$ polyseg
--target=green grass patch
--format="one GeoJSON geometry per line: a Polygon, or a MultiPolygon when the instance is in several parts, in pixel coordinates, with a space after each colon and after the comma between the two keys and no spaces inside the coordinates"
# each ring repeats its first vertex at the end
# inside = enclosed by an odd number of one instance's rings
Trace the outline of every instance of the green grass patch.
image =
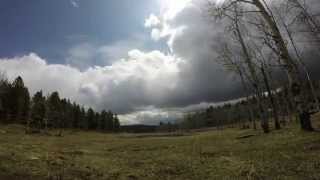
{"type": "Polygon", "coordinates": [[[300,131],[297,125],[277,131],[273,131],[269,134],[264,134],[260,131],[249,130],[227,129],[220,131],[214,131],[182,134],[146,134],[142,135],[130,134],[108,134],[92,132],[70,131],[65,131],[63,137],[40,135],[25,135],[23,127],[14,125],[0,126],[0,179],[91,179],[126,179],[130,180],[141,179],[179,179],[183,180],[192,179],[288,179],[320,179],[320,132],[309,133],[300,131]]]}

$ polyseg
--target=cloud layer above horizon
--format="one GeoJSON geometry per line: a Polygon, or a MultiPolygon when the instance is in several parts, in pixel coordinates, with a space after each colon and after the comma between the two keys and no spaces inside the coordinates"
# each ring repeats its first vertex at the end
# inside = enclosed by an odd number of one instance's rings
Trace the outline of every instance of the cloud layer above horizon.
{"type": "Polygon", "coordinates": [[[162,40],[170,49],[166,52],[159,50],[148,51],[144,50],[139,38],[132,40],[122,40],[112,45],[104,45],[98,46],[87,43],[82,43],[68,50],[68,55],[65,60],[66,64],[48,64],[46,59],[32,52],[25,55],[8,58],[0,58],[0,70],[5,71],[11,80],[20,74],[32,93],[39,90],[49,93],[55,91],[59,91],[62,97],[66,97],[97,110],[110,109],[120,114],[123,123],[138,123],[153,124],[161,120],[171,120],[181,116],[184,109],[190,109],[190,107],[205,107],[210,103],[228,100],[241,96],[239,92],[239,83],[233,75],[223,71],[219,64],[214,60],[216,56],[214,49],[219,45],[217,37],[221,38],[224,36],[223,27],[207,22],[203,15],[202,1],[179,0],[178,6],[167,4],[161,4],[160,14],[152,14],[143,21],[145,28],[150,29],[150,38],[157,42],[162,40]],[[95,62],[96,59],[104,62],[95,62]]]}

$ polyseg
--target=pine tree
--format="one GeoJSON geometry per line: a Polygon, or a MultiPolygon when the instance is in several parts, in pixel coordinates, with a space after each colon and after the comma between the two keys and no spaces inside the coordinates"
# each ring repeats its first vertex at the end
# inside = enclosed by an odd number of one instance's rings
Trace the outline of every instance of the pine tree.
{"type": "Polygon", "coordinates": [[[73,112],[74,116],[73,114],[74,117],[72,125],[73,128],[78,128],[80,127],[81,117],[81,111],[80,106],[74,103],[73,104],[73,112]]]}
{"type": "Polygon", "coordinates": [[[110,111],[108,111],[106,117],[106,130],[108,131],[112,131],[114,128],[113,113],[110,111]]]}
{"type": "Polygon", "coordinates": [[[26,121],[29,117],[30,96],[28,90],[24,85],[23,79],[19,76],[14,80],[14,81],[12,85],[12,91],[11,89],[12,94],[11,98],[12,104],[11,104],[13,119],[15,122],[22,123],[26,123],[26,121]]]}
{"type": "Polygon", "coordinates": [[[104,109],[100,114],[100,117],[99,121],[100,121],[99,125],[99,129],[102,130],[106,130],[107,121],[106,123],[107,119],[107,113],[104,109]]]}
{"type": "Polygon", "coordinates": [[[31,112],[31,116],[29,124],[29,128],[30,127],[35,130],[39,130],[38,131],[44,127],[44,120],[46,111],[45,98],[43,95],[42,91],[38,91],[40,92],[36,92],[32,99],[31,112]]]}
{"type": "Polygon", "coordinates": [[[48,127],[60,130],[58,135],[62,135],[62,128],[76,128],[96,130],[105,130],[112,131],[115,129],[119,129],[120,125],[118,118],[110,111],[106,112],[105,110],[100,113],[95,111],[90,107],[87,112],[85,108],[75,103],[71,103],[69,99],[60,99],[58,92],[52,92],[46,99],[41,91],[36,92],[30,102],[30,97],[28,89],[24,84],[23,79],[19,76],[11,83],[5,79],[1,79],[1,73],[0,76],[0,117],[1,123],[20,123],[27,124],[27,132],[40,132],[44,127],[46,131],[48,127]]]}
{"type": "Polygon", "coordinates": [[[95,114],[92,108],[89,108],[87,112],[87,126],[88,124],[87,129],[94,129],[95,114]]]}
{"type": "Polygon", "coordinates": [[[84,107],[81,107],[80,116],[80,128],[83,129],[87,129],[88,126],[87,121],[86,111],[85,111],[84,107]]]}
{"type": "Polygon", "coordinates": [[[11,106],[10,106],[12,103],[10,96],[11,98],[11,90],[12,86],[8,81],[7,79],[1,79],[0,82],[0,103],[1,108],[0,106],[0,116],[1,122],[6,123],[10,122],[9,121],[9,114],[11,110],[11,106]]]}
{"type": "Polygon", "coordinates": [[[60,102],[61,106],[60,119],[58,120],[60,120],[59,124],[60,128],[65,128],[67,125],[66,121],[70,119],[69,115],[68,104],[68,103],[66,99],[62,99],[60,102]]]}
{"type": "Polygon", "coordinates": [[[49,97],[47,101],[47,106],[48,111],[47,115],[48,121],[48,126],[51,127],[55,128],[59,128],[62,126],[61,117],[61,107],[60,98],[58,92],[53,92],[49,97]]]}
{"type": "Polygon", "coordinates": [[[94,120],[93,125],[93,129],[94,129],[98,130],[100,126],[100,113],[97,112],[96,111],[94,120]]]}

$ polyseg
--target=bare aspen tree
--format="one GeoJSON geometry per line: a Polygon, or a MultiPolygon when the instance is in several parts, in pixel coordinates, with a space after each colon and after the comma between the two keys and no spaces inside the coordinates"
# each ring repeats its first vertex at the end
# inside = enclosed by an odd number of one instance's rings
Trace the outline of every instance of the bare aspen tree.
{"type": "Polygon", "coordinates": [[[252,49],[256,49],[257,50],[253,51],[256,59],[260,67],[259,67],[262,77],[265,88],[267,92],[267,96],[269,100],[272,110],[273,117],[274,119],[275,129],[281,129],[279,115],[279,105],[277,100],[274,94],[276,88],[274,87],[273,86],[271,82],[272,78],[271,73],[271,66],[267,60],[267,58],[270,59],[274,59],[275,57],[271,53],[266,59],[264,51],[262,50],[264,49],[263,46],[256,46],[258,45],[254,42],[251,42],[252,46],[253,45],[252,49]]]}
{"type": "Polygon", "coordinates": [[[297,64],[291,56],[289,52],[284,39],[276,22],[274,17],[265,0],[252,0],[253,4],[259,9],[261,14],[269,26],[270,30],[272,33],[271,37],[275,43],[276,46],[279,50],[279,56],[282,61],[286,66],[286,70],[288,73],[290,88],[293,94],[296,103],[298,107],[298,111],[300,119],[301,125],[302,130],[312,131],[313,130],[310,119],[303,114],[308,114],[310,110],[308,100],[304,96],[302,89],[302,83],[299,77],[300,70],[297,64]]]}
{"type": "Polygon", "coordinates": [[[252,123],[253,128],[256,129],[256,121],[253,115],[252,104],[251,105],[250,92],[250,88],[248,87],[247,78],[248,80],[248,75],[245,68],[240,60],[235,60],[235,57],[237,57],[233,55],[230,49],[226,43],[220,53],[220,57],[219,59],[221,60],[222,64],[225,68],[225,69],[233,72],[239,75],[243,89],[245,93],[247,104],[246,106],[249,117],[249,118],[252,123]]]}
{"type": "MultiPolygon", "coordinates": [[[[291,14],[290,7],[288,4],[284,4],[284,7],[280,9],[277,9],[278,18],[282,25],[284,29],[287,34],[288,38],[296,56],[298,62],[301,66],[306,76],[314,102],[315,102],[317,111],[319,111],[320,109],[320,104],[318,98],[317,98],[315,90],[310,74],[306,64],[304,62],[302,58],[292,31],[290,28],[290,27],[286,22],[285,17],[281,14],[280,10],[284,11],[285,16],[289,16],[291,14]]],[[[290,20],[290,24],[292,24],[296,23],[296,18],[294,18],[291,22],[290,20]]],[[[296,0],[288,0],[291,1],[297,1],[297,3],[300,3],[296,0]]]]}
{"type": "Polygon", "coordinates": [[[257,101],[260,113],[261,119],[261,126],[264,132],[267,133],[269,132],[269,125],[268,120],[262,100],[263,98],[262,94],[263,92],[256,68],[254,63],[253,60],[250,50],[245,41],[243,33],[241,30],[240,25],[241,18],[243,15],[240,11],[238,6],[234,5],[232,10],[231,8],[229,12],[227,12],[220,8],[217,9],[218,13],[223,17],[227,17],[231,21],[231,25],[230,27],[231,31],[234,35],[235,39],[240,46],[244,62],[242,63],[246,64],[246,66],[250,75],[251,81],[251,83],[257,97],[257,101]]]}
{"type": "Polygon", "coordinates": [[[274,98],[273,93],[270,86],[269,79],[266,72],[265,67],[266,66],[262,64],[260,68],[262,73],[264,82],[268,93],[268,97],[270,101],[270,103],[272,107],[274,119],[275,125],[275,129],[281,129],[280,124],[280,122],[278,114],[279,114],[278,111],[278,107],[276,107],[276,102],[274,98]]]}
{"type": "Polygon", "coordinates": [[[304,114],[309,113],[309,106],[307,98],[305,98],[305,94],[302,91],[302,82],[300,78],[300,70],[298,64],[292,57],[289,52],[286,41],[281,33],[279,26],[276,21],[272,11],[269,6],[265,0],[227,0],[222,3],[221,7],[222,11],[228,12],[233,10],[235,6],[244,5],[250,7],[248,11],[244,11],[244,13],[249,13],[261,17],[266,24],[268,29],[268,37],[273,41],[274,45],[274,49],[281,62],[285,68],[286,72],[287,72],[290,86],[290,90],[292,93],[296,104],[298,108],[297,108],[300,119],[301,128],[307,131],[311,131],[313,130],[310,118],[305,118],[304,114]]]}

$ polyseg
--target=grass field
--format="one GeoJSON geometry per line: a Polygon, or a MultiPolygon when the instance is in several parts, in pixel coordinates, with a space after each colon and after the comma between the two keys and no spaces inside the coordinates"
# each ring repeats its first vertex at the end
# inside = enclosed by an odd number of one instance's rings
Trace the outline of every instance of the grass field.
{"type": "Polygon", "coordinates": [[[107,134],[92,132],[79,132],[65,131],[63,137],[40,135],[25,135],[23,127],[16,125],[2,126],[0,128],[0,179],[79,179],[122,179],[126,180],[145,179],[157,179],[161,180],[170,179],[194,179],[198,180],[205,179],[288,179],[292,180],[311,179],[320,179],[320,132],[311,133],[301,132],[297,126],[293,125],[279,131],[274,131],[266,135],[260,131],[232,129],[184,134],[180,133],[168,134],[145,134],[141,135],[127,134],[107,134]],[[246,138],[239,138],[247,135],[254,135],[246,138]]]}

